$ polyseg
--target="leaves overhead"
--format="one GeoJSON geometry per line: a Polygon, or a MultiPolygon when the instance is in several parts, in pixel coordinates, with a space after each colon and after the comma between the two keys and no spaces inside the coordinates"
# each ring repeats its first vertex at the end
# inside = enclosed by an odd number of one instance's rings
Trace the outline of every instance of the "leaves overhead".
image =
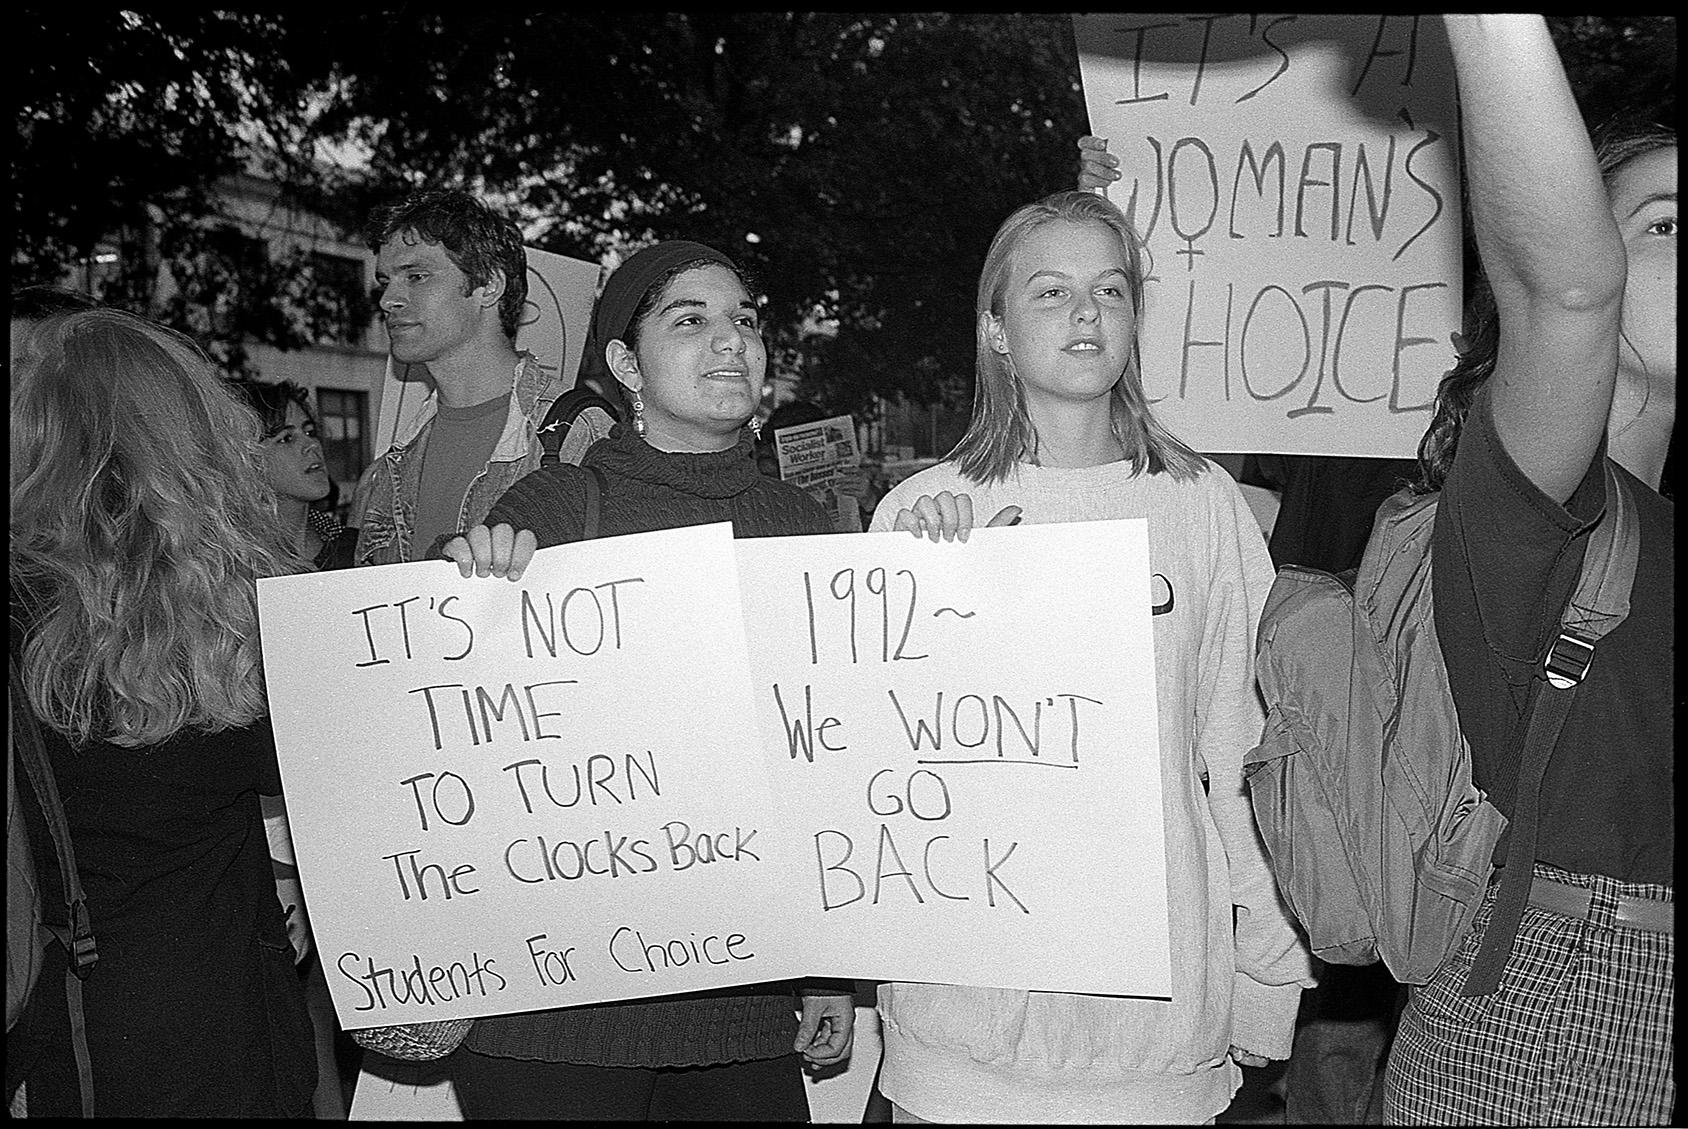
{"type": "Polygon", "coordinates": [[[1547,16],[1547,22],[1560,52],[1575,94],[1591,127],[1621,113],[1663,123],[1673,123],[1677,61],[1677,32],[1675,16],[1604,16],[1547,16]]]}
{"type": "Polygon", "coordinates": [[[461,13],[348,15],[330,39],[372,46],[339,62],[349,80],[328,124],[376,142],[375,178],[391,188],[425,179],[500,194],[518,208],[540,246],[589,258],[654,238],[692,238],[721,247],[748,268],[768,295],[772,345],[789,359],[803,358],[807,386],[838,408],[860,407],[876,391],[928,400],[963,389],[971,371],[973,289],[990,234],[1012,208],[1072,182],[1074,140],[1086,127],[1066,17],[707,12],[626,17],[606,14],[532,15],[516,20],[461,13]]]}
{"type": "MultiPolygon", "coordinates": [[[[835,12],[537,13],[399,6],[381,9],[146,14],[33,7],[12,24],[20,139],[11,159],[16,197],[15,281],[51,277],[117,230],[139,230],[149,209],[168,229],[150,253],[175,254],[188,290],[165,315],[188,323],[216,289],[312,307],[310,274],[297,263],[219,264],[217,241],[178,230],[215,211],[211,185],[249,160],[241,137],[263,139],[260,150],[290,196],[353,230],[371,205],[419,183],[456,184],[484,194],[519,219],[535,244],[592,260],[655,238],[687,237],[720,246],[750,270],[769,297],[765,320],[776,365],[802,367],[806,391],[836,410],[859,409],[876,392],[924,401],[965,399],[972,377],[974,286],[991,233],[1013,208],[1073,182],[1075,138],[1087,128],[1070,23],[1065,15],[860,14],[835,12]],[[313,138],[332,138],[368,153],[367,167],[349,169],[313,159],[313,138]]],[[[1584,106],[1640,101],[1674,110],[1675,23],[1667,17],[1551,17],[1584,106]]],[[[223,323],[258,338],[297,344],[298,324],[252,314],[223,323]]]]}
{"type": "MultiPolygon", "coordinates": [[[[183,10],[157,14],[60,5],[15,12],[9,27],[18,134],[11,155],[15,225],[12,266],[15,285],[59,279],[68,268],[85,265],[98,244],[122,245],[121,272],[102,292],[104,299],[206,334],[211,329],[205,315],[237,266],[262,272],[269,265],[230,255],[205,227],[216,228],[215,181],[248,167],[247,138],[267,138],[268,173],[286,180],[304,129],[303,94],[326,59],[314,59],[280,18],[253,14],[183,10]],[[161,266],[182,289],[173,300],[158,296],[156,284],[161,266]],[[185,313],[190,305],[201,308],[198,324],[185,313]]],[[[254,307],[236,313],[256,339],[299,344],[261,304],[273,304],[273,290],[254,277],[246,288],[254,307]]],[[[228,359],[230,341],[209,341],[228,359]]]]}

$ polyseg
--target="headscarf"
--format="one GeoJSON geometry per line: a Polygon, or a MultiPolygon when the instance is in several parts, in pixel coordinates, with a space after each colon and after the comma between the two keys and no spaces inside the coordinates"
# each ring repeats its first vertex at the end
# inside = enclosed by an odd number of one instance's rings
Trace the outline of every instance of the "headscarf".
{"type": "Polygon", "coordinates": [[[612,273],[597,301],[592,320],[592,342],[600,351],[612,340],[625,340],[635,312],[651,286],[674,268],[688,262],[703,260],[720,264],[737,273],[736,264],[722,252],[703,244],[685,240],[668,240],[646,247],[633,254],[612,273]]]}

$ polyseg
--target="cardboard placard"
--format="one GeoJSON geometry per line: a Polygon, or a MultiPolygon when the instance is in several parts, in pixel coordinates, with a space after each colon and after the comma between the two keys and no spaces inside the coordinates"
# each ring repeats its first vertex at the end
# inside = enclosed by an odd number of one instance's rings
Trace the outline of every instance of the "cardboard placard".
{"type": "Polygon", "coordinates": [[[1199,451],[1412,457],[1430,419],[1437,383],[1455,359],[1449,336],[1460,326],[1462,295],[1458,135],[1451,58],[1438,16],[1270,14],[1079,14],[1073,19],[1092,134],[1107,137],[1124,175],[1107,192],[1146,237],[1153,261],[1140,330],[1144,386],[1158,419],[1199,451]]]}
{"type": "Polygon", "coordinates": [[[1131,520],[974,531],[972,543],[934,545],[900,534],[732,540],[726,524],[606,538],[540,551],[520,581],[467,577],[438,561],[268,579],[258,584],[266,676],[298,868],[335,1005],[346,1028],[506,1013],[813,975],[953,982],[1044,990],[1168,996],[1171,974],[1145,522],[1131,520]]]}
{"type": "Polygon", "coordinates": [[[758,713],[772,776],[796,866],[785,902],[804,939],[806,968],[815,974],[1108,994],[1170,996],[1167,898],[1146,521],[1138,519],[974,530],[969,543],[930,543],[903,532],[738,541],[758,713]]]}
{"type": "Polygon", "coordinates": [[[800,972],[786,917],[763,893],[772,884],[762,821],[773,809],[755,733],[730,527],[720,524],[593,541],[540,552],[520,582],[460,576],[454,563],[435,561],[269,579],[259,583],[265,666],[287,808],[312,924],[338,1014],[346,1028],[505,1013],[786,978],[800,972]]]}

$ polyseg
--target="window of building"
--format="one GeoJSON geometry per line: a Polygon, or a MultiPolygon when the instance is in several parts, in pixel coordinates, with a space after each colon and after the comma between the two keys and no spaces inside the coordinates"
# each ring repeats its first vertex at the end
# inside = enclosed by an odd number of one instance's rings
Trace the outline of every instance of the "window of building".
{"type": "Polygon", "coordinates": [[[317,413],[326,466],[332,479],[342,482],[356,482],[367,464],[368,392],[319,388],[317,392],[317,413]]]}
{"type": "Polygon", "coordinates": [[[263,239],[248,235],[231,224],[217,227],[210,232],[208,242],[212,260],[204,277],[197,281],[206,288],[212,336],[232,340],[240,340],[252,333],[255,308],[265,306],[260,296],[266,292],[266,281],[271,269],[267,244],[263,239]]]}
{"type": "Polygon", "coordinates": [[[337,344],[356,343],[361,339],[371,317],[363,265],[352,258],[320,251],[311,253],[310,260],[315,279],[310,316],[312,335],[318,344],[337,344]]]}

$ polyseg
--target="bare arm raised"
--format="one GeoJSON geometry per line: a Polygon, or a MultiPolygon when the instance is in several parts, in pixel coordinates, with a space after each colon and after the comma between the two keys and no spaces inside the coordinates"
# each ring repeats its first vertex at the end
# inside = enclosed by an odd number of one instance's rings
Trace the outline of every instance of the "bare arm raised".
{"type": "Polygon", "coordinates": [[[1626,268],[1624,250],[1588,136],[1543,18],[1538,15],[1447,15],[1445,19],[1459,81],[1472,217],[1478,248],[1496,300],[1501,333],[1491,396],[1497,431],[1512,459],[1542,491],[1559,502],[1569,497],[1583,476],[1605,430],[1613,396],[1626,268]]]}

